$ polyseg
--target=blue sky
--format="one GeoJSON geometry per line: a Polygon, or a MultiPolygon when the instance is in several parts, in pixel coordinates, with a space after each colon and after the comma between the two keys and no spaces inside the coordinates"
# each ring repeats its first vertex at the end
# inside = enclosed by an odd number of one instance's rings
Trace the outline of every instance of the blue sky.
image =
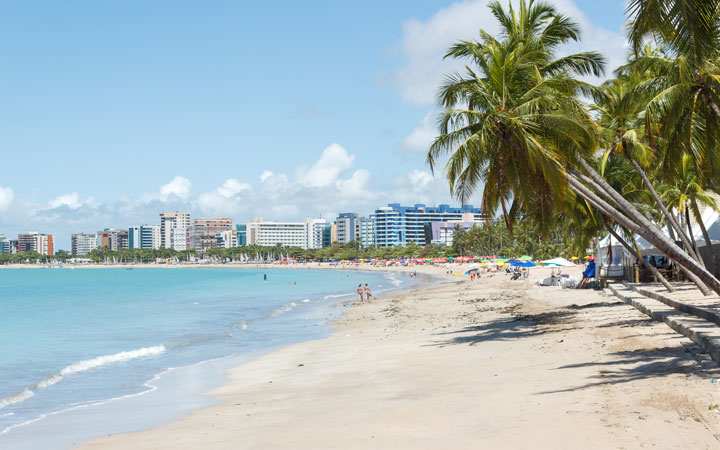
{"type": "MultiPolygon", "coordinates": [[[[429,174],[422,151],[433,134],[434,90],[442,75],[455,67],[439,57],[454,40],[473,37],[477,29],[494,29],[484,0],[467,1],[311,2],[159,1],[147,2],[45,1],[1,3],[0,52],[3,70],[0,109],[0,232],[10,236],[30,230],[55,234],[61,248],[68,248],[70,233],[156,222],[159,211],[183,209],[196,216],[231,215],[238,223],[258,215],[270,220],[292,220],[353,210],[365,214],[387,202],[420,203],[452,202],[445,181],[429,174]]],[[[557,7],[583,24],[585,39],[567,50],[590,49],[606,51],[613,65],[624,58],[623,1],[557,0],[557,7]]]]}

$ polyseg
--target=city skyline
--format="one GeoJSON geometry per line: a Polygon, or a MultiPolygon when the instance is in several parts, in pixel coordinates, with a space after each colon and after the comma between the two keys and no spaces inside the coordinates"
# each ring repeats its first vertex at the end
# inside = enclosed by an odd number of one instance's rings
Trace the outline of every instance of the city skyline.
{"type": "MultiPolygon", "coordinates": [[[[281,220],[298,220],[305,216],[330,217],[351,209],[368,214],[378,203],[454,203],[442,174],[433,176],[425,164],[424,150],[434,135],[434,94],[443,74],[455,67],[441,55],[457,39],[477,37],[477,29],[496,27],[484,1],[428,1],[367,2],[362,10],[345,5],[283,3],[281,8],[218,1],[213,8],[186,2],[126,2],[113,8],[82,1],[69,4],[12,4],[3,11],[9,19],[1,45],[10,70],[0,92],[5,100],[0,120],[0,144],[4,149],[3,166],[23,168],[30,157],[45,162],[33,165],[33,177],[21,170],[6,170],[0,178],[0,228],[8,235],[30,230],[58,233],[60,248],[69,248],[70,233],[98,229],[107,222],[124,228],[151,221],[158,210],[188,210],[195,216],[228,215],[240,223],[256,214],[281,220]]],[[[554,3],[582,24],[584,40],[569,50],[603,48],[612,69],[627,53],[622,30],[624,3],[561,0],[554,3]]],[[[470,203],[481,204],[477,195],[470,203]]]]}

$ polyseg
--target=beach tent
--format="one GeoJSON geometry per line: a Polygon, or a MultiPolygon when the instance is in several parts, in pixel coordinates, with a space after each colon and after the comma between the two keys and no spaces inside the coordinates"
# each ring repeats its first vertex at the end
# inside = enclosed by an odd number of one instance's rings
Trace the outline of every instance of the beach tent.
{"type": "Polygon", "coordinates": [[[556,264],[557,266],[564,267],[573,267],[576,265],[564,258],[558,257],[559,258],[555,258],[547,260],[541,261],[541,263],[547,265],[552,264],[556,264]]]}

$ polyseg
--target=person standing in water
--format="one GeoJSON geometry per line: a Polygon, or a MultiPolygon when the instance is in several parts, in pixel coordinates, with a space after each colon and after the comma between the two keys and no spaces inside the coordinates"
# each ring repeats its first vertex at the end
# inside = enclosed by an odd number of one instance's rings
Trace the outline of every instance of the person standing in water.
{"type": "Polygon", "coordinates": [[[369,284],[365,284],[364,292],[366,301],[370,301],[371,295],[371,291],[368,285],[369,284]]]}
{"type": "Polygon", "coordinates": [[[363,300],[363,291],[362,284],[359,284],[357,290],[358,297],[358,301],[362,302],[363,300]]]}
{"type": "Polygon", "coordinates": [[[267,281],[267,274],[264,274],[264,281],[267,281]]]}

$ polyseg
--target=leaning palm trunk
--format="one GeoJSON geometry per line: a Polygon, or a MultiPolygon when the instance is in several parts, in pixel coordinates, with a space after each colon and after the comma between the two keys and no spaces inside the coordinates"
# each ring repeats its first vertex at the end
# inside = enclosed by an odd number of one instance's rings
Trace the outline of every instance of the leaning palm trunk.
{"type": "Polygon", "coordinates": [[[718,263],[717,258],[710,239],[709,234],[706,228],[700,212],[699,208],[695,199],[693,198],[691,201],[691,205],[693,209],[693,212],[700,227],[706,247],[708,250],[710,257],[711,264],[709,269],[712,273],[716,275],[717,271],[718,263]]]}
{"type": "Polygon", "coordinates": [[[606,225],[606,227],[612,236],[625,247],[628,252],[641,262],[643,266],[647,269],[661,282],[668,292],[674,292],[675,290],[665,277],[659,272],[659,270],[642,257],[642,255],[636,250],[638,249],[632,247],[613,230],[611,226],[606,225]]]}
{"type": "MultiPolygon", "coordinates": [[[[640,175],[645,185],[648,189],[653,197],[656,203],[668,222],[668,228],[674,228],[677,232],[681,240],[686,247],[696,249],[691,244],[690,240],[681,227],[677,222],[674,217],[669,211],[655,190],[645,172],[631,155],[625,154],[635,169],[640,175]]],[[[696,254],[690,256],[695,256],[698,261],[702,263],[702,261],[696,251],[696,254]]]]}
{"type": "Polygon", "coordinates": [[[701,262],[704,267],[704,262],[700,256],[699,249],[693,233],[691,224],[688,205],[686,205],[685,211],[685,215],[686,225],[688,229],[688,232],[691,237],[691,243],[696,254],[699,258],[699,262],[701,262]]]}
{"type": "MultiPolygon", "coordinates": [[[[629,202],[621,195],[581,157],[575,159],[589,175],[592,181],[578,173],[579,177],[592,186],[599,192],[603,192],[622,210],[632,219],[637,223],[647,227],[651,230],[660,235],[669,243],[675,244],[669,240],[655,223],[651,221],[641,213],[629,202]]],[[[668,219],[674,223],[683,243],[686,247],[685,250],[690,257],[696,260],[698,264],[704,266],[698,255],[694,253],[694,249],[689,240],[685,235],[681,226],[678,225],[671,213],[666,208],[658,196],[656,200],[662,209],[667,212],[668,219]]],[[[654,191],[648,179],[647,183],[652,191],[654,191]]]]}
{"type": "MultiPolygon", "coordinates": [[[[662,232],[657,225],[649,220],[610,186],[604,179],[591,168],[589,168],[589,172],[599,181],[597,183],[581,173],[574,171],[572,173],[581,180],[591,186],[598,192],[622,209],[627,216],[622,216],[637,226],[641,226],[641,232],[636,232],[645,238],[659,249],[664,248],[670,248],[688,258],[692,266],[699,266],[703,270],[705,265],[701,265],[697,260],[691,247],[686,251],[679,247],[662,232]],[[642,232],[650,233],[653,238],[650,238],[642,232]],[[656,243],[659,240],[663,242],[662,247],[656,243]]],[[[691,273],[681,262],[679,266],[688,277],[701,291],[705,295],[710,295],[710,289],[703,283],[699,277],[691,273]]],[[[720,288],[720,282],[715,278],[715,282],[720,288]]],[[[581,184],[583,188],[588,189],[583,185],[576,178],[576,181],[581,184]]],[[[713,288],[719,295],[720,290],[713,288]]],[[[605,202],[600,195],[597,198],[605,202]]],[[[598,195],[591,191],[590,191],[594,195],[598,195]]],[[[707,274],[714,278],[712,274],[707,274]]],[[[624,213],[616,211],[620,214],[624,213]]]]}
{"type": "Polygon", "coordinates": [[[656,232],[648,227],[639,225],[612,206],[571,175],[568,175],[568,185],[607,216],[628,230],[643,237],[677,263],[685,272],[690,280],[696,285],[704,295],[711,295],[709,287],[720,295],[720,281],[711,274],[703,267],[699,266],[696,261],[680,248],[672,242],[661,232],[656,232]]]}

